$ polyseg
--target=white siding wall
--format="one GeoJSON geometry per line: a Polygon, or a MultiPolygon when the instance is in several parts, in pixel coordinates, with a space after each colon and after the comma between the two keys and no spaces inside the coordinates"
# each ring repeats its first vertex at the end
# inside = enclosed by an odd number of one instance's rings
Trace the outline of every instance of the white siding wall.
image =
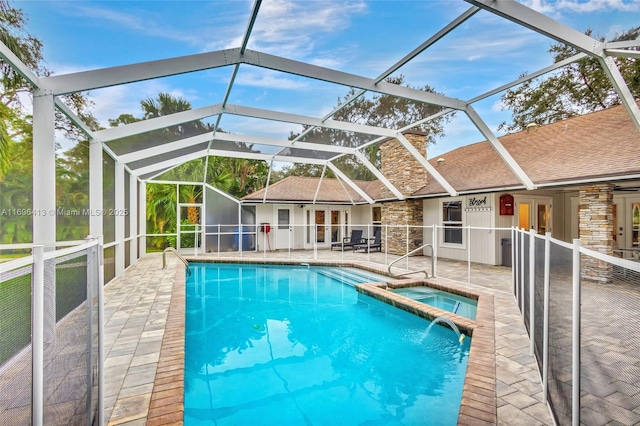
{"type": "MultiPolygon", "coordinates": [[[[437,241],[437,250],[438,256],[450,259],[466,261],[468,257],[468,249],[471,249],[471,261],[489,264],[500,264],[500,240],[502,236],[491,230],[471,230],[471,241],[469,241],[467,230],[464,228],[463,245],[459,247],[448,245],[442,243],[442,230],[439,230],[437,241]]],[[[487,197],[492,211],[462,211],[463,226],[491,228],[496,227],[496,203],[498,199],[495,194],[488,194],[487,197]]],[[[424,226],[442,225],[442,201],[450,198],[430,199],[424,201],[424,226]]],[[[461,197],[464,206],[467,206],[467,197],[461,197]]]]}
{"type": "Polygon", "coordinates": [[[357,205],[351,207],[351,214],[350,223],[351,229],[359,229],[363,230],[363,236],[367,237],[368,225],[372,224],[372,212],[371,214],[372,205],[367,204],[365,205],[357,205]]]}

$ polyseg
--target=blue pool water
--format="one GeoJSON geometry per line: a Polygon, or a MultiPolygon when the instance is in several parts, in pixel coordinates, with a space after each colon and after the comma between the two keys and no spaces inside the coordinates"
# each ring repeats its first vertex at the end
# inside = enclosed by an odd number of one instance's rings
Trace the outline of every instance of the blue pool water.
{"type": "Polygon", "coordinates": [[[455,333],[447,327],[437,326],[427,331],[428,321],[356,292],[354,288],[337,280],[323,268],[255,265],[190,264],[193,274],[187,279],[185,383],[185,425],[426,425],[456,425],[471,338],[459,343],[455,333]]]}
{"type": "Polygon", "coordinates": [[[400,288],[391,290],[395,293],[421,302],[465,317],[470,319],[475,320],[477,308],[477,300],[424,286],[400,288]]]}

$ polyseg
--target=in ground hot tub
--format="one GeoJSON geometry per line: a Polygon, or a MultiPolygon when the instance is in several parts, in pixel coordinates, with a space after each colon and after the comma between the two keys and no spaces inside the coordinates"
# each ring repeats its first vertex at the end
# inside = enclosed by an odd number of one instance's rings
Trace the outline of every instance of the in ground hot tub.
{"type": "Polygon", "coordinates": [[[388,289],[389,291],[444,310],[474,320],[476,316],[477,300],[425,286],[415,286],[392,289],[388,289]]]}

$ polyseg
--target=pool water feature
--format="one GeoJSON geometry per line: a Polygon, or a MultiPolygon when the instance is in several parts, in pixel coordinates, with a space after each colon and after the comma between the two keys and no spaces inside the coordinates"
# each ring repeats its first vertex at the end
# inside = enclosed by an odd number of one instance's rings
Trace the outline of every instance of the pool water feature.
{"type": "Polygon", "coordinates": [[[310,425],[341,424],[456,424],[459,410],[471,339],[459,343],[455,333],[446,327],[433,327],[425,338],[428,321],[359,293],[351,286],[323,273],[323,268],[296,266],[205,264],[191,263],[193,274],[188,278],[186,292],[185,425],[213,424],[310,425]]]}
{"type": "Polygon", "coordinates": [[[392,292],[447,311],[470,319],[475,320],[477,309],[477,300],[425,286],[413,286],[400,288],[390,289],[392,292]]]}

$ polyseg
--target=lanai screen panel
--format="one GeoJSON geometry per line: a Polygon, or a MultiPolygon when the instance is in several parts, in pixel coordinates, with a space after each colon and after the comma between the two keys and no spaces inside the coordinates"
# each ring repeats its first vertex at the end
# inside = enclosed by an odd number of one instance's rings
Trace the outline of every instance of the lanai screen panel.
{"type": "Polygon", "coordinates": [[[204,142],[199,144],[182,148],[178,150],[151,156],[147,158],[127,163],[127,164],[135,173],[135,170],[141,168],[172,160],[179,157],[205,150],[208,148],[208,143],[204,142]]]}
{"type": "Polygon", "coordinates": [[[239,230],[240,208],[239,203],[206,186],[205,187],[205,227],[206,239],[205,248],[207,253],[233,251],[237,250],[239,238],[239,230]]]}
{"type": "MultiPolygon", "coordinates": [[[[352,131],[315,127],[306,134],[299,136],[299,141],[320,144],[332,145],[351,148],[355,148],[379,138],[379,136],[370,134],[352,131]]],[[[332,117],[337,121],[344,121],[345,123],[358,124],[368,124],[354,118],[350,120],[339,119],[332,117]]],[[[375,126],[372,130],[376,131],[375,126]]],[[[385,129],[380,129],[381,131],[385,131],[385,129]]]]}
{"type": "Polygon", "coordinates": [[[328,160],[335,157],[341,154],[334,152],[330,152],[318,150],[313,150],[303,149],[293,147],[289,148],[285,148],[277,154],[283,158],[289,157],[302,158],[306,158],[320,160],[328,160]]]}
{"type": "Polygon", "coordinates": [[[245,153],[266,154],[271,155],[276,153],[283,147],[269,145],[248,143],[244,142],[236,142],[212,138],[214,139],[210,145],[211,149],[217,152],[222,151],[228,151],[232,153],[245,153]]]}
{"type": "Polygon", "coordinates": [[[106,145],[113,150],[116,155],[123,155],[146,149],[153,148],[163,149],[165,144],[178,141],[182,141],[188,138],[199,137],[205,138],[212,134],[212,130],[202,126],[202,123],[194,121],[178,126],[173,126],[167,129],[147,132],[106,142],[106,145]]]}
{"type": "MultiPolygon", "coordinates": [[[[103,210],[102,215],[103,221],[104,243],[109,243],[115,241],[115,215],[109,213],[115,211],[115,202],[116,190],[122,190],[122,188],[115,188],[115,161],[105,153],[103,153],[103,210]]],[[[100,214],[100,212],[96,212],[93,214],[100,214]]]]}

